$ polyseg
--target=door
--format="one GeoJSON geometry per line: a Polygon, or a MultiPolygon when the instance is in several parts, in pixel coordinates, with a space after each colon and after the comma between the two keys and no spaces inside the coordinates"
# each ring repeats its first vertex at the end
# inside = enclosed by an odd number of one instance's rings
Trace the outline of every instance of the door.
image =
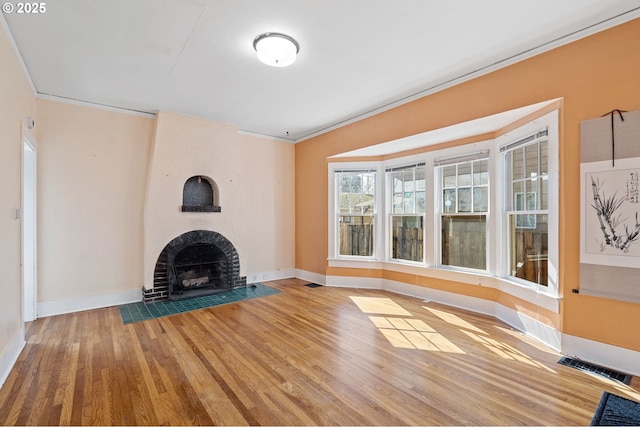
{"type": "Polygon", "coordinates": [[[37,179],[36,145],[28,138],[24,138],[23,142],[22,205],[21,211],[22,217],[22,268],[23,322],[34,321],[37,317],[37,254],[36,199],[37,179]]]}

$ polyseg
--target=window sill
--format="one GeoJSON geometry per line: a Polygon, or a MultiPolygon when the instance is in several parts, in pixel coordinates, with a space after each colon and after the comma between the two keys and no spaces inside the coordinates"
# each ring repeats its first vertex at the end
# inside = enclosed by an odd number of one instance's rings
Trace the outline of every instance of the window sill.
{"type": "Polygon", "coordinates": [[[495,277],[495,287],[499,290],[513,296],[524,300],[558,314],[561,297],[551,292],[551,289],[545,290],[540,290],[537,285],[528,285],[502,277],[495,277]]]}
{"type": "Polygon", "coordinates": [[[380,260],[371,258],[367,259],[345,258],[328,258],[328,267],[347,268],[376,269],[382,269],[382,264],[380,260]]]}

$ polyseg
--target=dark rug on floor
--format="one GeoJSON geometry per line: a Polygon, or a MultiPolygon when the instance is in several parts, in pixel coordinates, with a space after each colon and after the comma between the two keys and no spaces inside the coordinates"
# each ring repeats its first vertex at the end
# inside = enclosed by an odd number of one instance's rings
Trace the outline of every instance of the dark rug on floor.
{"type": "Polygon", "coordinates": [[[303,285],[311,288],[321,287],[322,285],[314,283],[310,283],[303,285]]]}
{"type": "Polygon", "coordinates": [[[605,391],[602,395],[601,399],[591,422],[591,426],[636,426],[640,425],[640,402],[638,402],[615,395],[605,391]]]}
{"type": "Polygon", "coordinates": [[[123,323],[126,324],[185,312],[193,310],[201,309],[275,294],[280,294],[279,290],[257,283],[242,288],[238,288],[228,292],[175,301],[169,301],[167,300],[147,303],[141,302],[120,305],[119,308],[123,323]]]}

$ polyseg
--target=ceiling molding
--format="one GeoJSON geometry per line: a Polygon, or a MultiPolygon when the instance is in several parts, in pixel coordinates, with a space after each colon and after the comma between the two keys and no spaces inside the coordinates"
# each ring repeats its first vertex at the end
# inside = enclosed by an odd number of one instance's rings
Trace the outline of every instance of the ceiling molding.
{"type": "Polygon", "coordinates": [[[0,24],[18,61],[29,86],[31,89],[33,95],[37,97],[37,91],[33,81],[27,67],[23,57],[19,49],[4,17],[4,13],[0,13],[0,24]]]}
{"type": "Polygon", "coordinates": [[[54,95],[39,93],[37,93],[37,98],[40,99],[54,101],[69,104],[115,112],[151,118],[155,118],[158,114],[153,112],[133,110],[114,106],[106,105],[70,98],[54,95]]]}

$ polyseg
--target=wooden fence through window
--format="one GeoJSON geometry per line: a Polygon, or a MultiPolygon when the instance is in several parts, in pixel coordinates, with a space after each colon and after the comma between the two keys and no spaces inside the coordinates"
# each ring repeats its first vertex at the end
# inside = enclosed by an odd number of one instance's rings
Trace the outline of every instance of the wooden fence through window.
{"type": "Polygon", "coordinates": [[[397,227],[393,227],[392,242],[392,258],[413,261],[423,261],[423,256],[424,252],[423,245],[423,228],[407,227],[397,227]]]}
{"type": "Polygon", "coordinates": [[[339,239],[340,245],[340,255],[369,256],[373,256],[373,224],[362,224],[340,223],[340,235],[339,239]]]}
{"type": "MultiPolygon", "coordinates": [[[[340,226],[340,255],[369,256],[373,255],[374,242],[373,235],[373,224],[358,224],[342,223],[340,226]]],[[[423,261],[424,248],[423,235],[423,229],[412,227],[394,227],[393,231],[392,246],[392,258],[413,261],[423,261]]]]}

